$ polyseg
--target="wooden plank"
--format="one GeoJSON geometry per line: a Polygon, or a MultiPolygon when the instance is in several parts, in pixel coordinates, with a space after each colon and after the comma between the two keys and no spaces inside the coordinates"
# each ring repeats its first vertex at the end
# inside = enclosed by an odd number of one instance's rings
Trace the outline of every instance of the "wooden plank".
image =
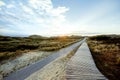
{"type": "Polygon", "coordinates": [[[66,79],[69,80],[108,80],[97,68],[92,57],[88,46],[86,42],[85,41],[77,51],[75,54],[70,60],[67,64],[66,69],[66,79]]]}

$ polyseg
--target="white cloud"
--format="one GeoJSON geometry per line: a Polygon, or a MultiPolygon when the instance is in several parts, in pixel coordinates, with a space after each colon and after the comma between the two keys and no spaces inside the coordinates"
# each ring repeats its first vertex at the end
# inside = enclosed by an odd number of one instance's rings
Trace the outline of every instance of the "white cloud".
{"type": "Polygon", "coordinates": [[[7,8],[14,8],[15,6],[11,4],[7,5],[7,8]]]}
{"type": "Polygon", "coordinates": [[[52,4],[51,0],[29,0],[30,5],[34,8],[37,9],[46,10],[47,9],[51,9],[53,7],[51,6],[52,4]]]}
{"type": "Polygon", "coordinates": [[[49,23],[49,27],[54,26],[55,27],[59,25],[66,20],[64,14],[65,13],[69,10],[68,8],[64,7],[53,8],[53,6],[51,0],[31,0],[29,1],[29,5],[31,8],[32,6],[34,10],[35,9],[40,16],[41,16],[43,17],[38,17],[40,20],[45,21],[48,25],[49,23]]]}
{"type": "Polygon", "coordinates": [[[6,11],[6,15],[7,14],[11,16],[17,16],[15,14],[10,12],[6,11]]]}
{"type": "Polygon", "coordinates": [[[0,13],[3,13],[4,16],[0,20],[4,21],[9,23],[9,25],[13,25],[12,27],[10,26],[5,26],[7,27],[11,27],[6,30],[5,29],[1,32],[5,31],[3,32],[13,33],[9,31],[11,31],[11,30],[16,32],[17,31],[22,33],[35,34],[50,34],[54,31],[52,30],[56,30],[57,32],[62,30],[63,28],[64,27],[60,25],[63,24],[66,20],[64,13],[66,13],[69,9],[63,6],[62,6],[55,8],[54,8],[51,0],[29,0],[28,3],[23,3],[25,2],[20,1],[16,3],[15,1],[11,2],[8,4],[6,6],[7,9],[4,10],[4,12],[1,12],[0,13]],[[59,31],[58,28],[59,28],[61,27],[61,28],[59,31]]]}
{"type": "Polygon", "coordinates": [[[58,8],[50,10],[47,12],[51,13],[52,16],[58,16],[62,14],[63,13],[64,13],[69,10],[68,8],[64,7],[58,7],[58,8]]]}
{"type": "Polygon", "coordinates": [[[31,9],[28,7],[24,5],[22,7],[24,11],[28,13],[33,15],[34,14],[32,10],[33,9],[31,9]]]}
{"type": "Polygon", "coordinates": [[[35,23],[43,23],[44,21],[44,19],[40,18],[34,18],[33,20],[37,22],[35,23]]]}
{"type": "Polygon", "coordinates": [[[0,6],[5,6],[6,4],[2,1],[0,1],[0,6]]]}

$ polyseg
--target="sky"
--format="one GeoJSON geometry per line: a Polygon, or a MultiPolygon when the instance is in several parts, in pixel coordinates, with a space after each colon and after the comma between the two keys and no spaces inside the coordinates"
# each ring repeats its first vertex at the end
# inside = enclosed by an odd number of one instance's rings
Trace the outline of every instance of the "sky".
{"type": "Polygon", "coordinates": [[[0,0],[0,35],[20,36],[31,35],[35,34],[39,35],[48,36],[62,35],[71,34],[88,35],[97,34],[120,34],[120,0],[0,0]]]}

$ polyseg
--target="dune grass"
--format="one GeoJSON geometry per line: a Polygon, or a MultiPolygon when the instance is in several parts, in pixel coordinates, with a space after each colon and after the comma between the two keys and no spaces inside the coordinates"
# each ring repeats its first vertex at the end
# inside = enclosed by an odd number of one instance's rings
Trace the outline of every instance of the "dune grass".
{"type": "Polygon", "coordinates": [[[120,75],[119,77],[120,73],[120,36],[116,35],[113,36],[109,35],[105,36],[107,35],[100,35],[102,36],[97,36],[91,37],[88,39],[88,43],[94,59],[97,66],[102,73],[110,79],[108,80],[120,80],[120,75]]]}
{"type": "Polygon", "coordinates": [[[78,36],[66,36],[50,37],[45,37],[34,35],[33,36],[25,37],[14,37],[4,36],[0,36],[0,62],[4,60],[11,59],[16,57],[22,54],[23,53],[24,53],[35,50],[40,51],[55,51],[70,45],[74,43],[79,41],[82,37],[78,36]]]}

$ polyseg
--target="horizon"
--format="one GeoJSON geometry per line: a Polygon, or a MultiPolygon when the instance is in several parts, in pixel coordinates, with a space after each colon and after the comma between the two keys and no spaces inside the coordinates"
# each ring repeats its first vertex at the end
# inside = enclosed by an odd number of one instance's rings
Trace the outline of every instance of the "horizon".
{"type": "Polygon", "coordinates": [[[1,35],[12,36],[21,36],[34,35],[50,36],[69,35],[80,35],[89,36],[93,35],[110,34],[120,34],[120,29],[119,31],[120,25],[120,4],[119,6],[120,1],[118,0],[83,0],[85,1],[81,0],[25,0],[27,1],[21,0],[14,0],[10,1],[6,0],[0,0],[0,33],[1,35]]]}
{"type": "Polygon", "coordinates": [[[35,35],[36,36],[49,37],[53,37],[66,36],[82,36],[82,37],[86,36],[91,37],[89,36],[94,36],[107,35],[120,35],[120,34],[100,34],[92,33],[94,34],[88,33],[84,34],[85,35],[81,34],[70,34],[58,35],[51,35],[53,36],[45,35],[36,34],[26,35],[24,34],[20,35],[16,34],[18,35],[0,35],[0,36],[13,37],[27,37],[35,35]]]}

